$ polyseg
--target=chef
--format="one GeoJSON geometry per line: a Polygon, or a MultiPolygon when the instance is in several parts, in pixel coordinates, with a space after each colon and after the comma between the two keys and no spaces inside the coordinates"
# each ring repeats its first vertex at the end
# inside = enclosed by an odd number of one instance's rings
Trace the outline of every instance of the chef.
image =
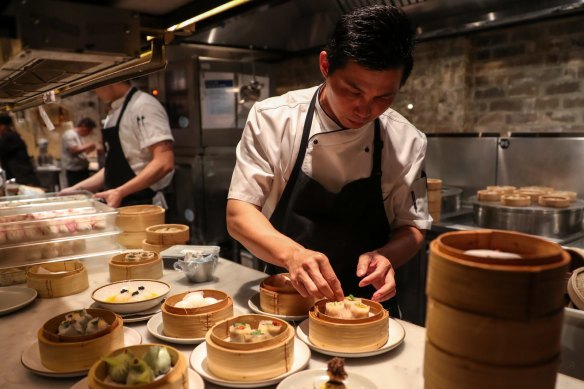
{"type": "Polygon", "coordinates": [[[105,167],[91,177],[70,188],[76,190],[103,191],[95,194],[95,198],[103,198],[111,207],[155,203],[164,205],[164,198],[161,191],[170,184],[174,173],[173,139],[167,115],[162,105],[152,96],[133,87],[130,82],[120,82],[98,88],[94,91],[100,99],[111,106],[111,110],[106,119],[102,131],[105,154],[105,167]]]}
{"type": "MultiPolygon", "coordinates": [[[[228,196],[227,221],[229,233],[260,259],[290,272],[292,284],[302,295],[341,300],[344,295],[352,294],[383,302],[395,296],[395,269],[407,262],[419,249],[431,221],[427,211],[426,180],[423,170],[426,147],[426,136],[390,107],[413,68],[414,33],[410,21],[398,7],[372,6],[358,9],[340,19],[326,48],[319,55],[319,65],[326,82],[317,87],[294,91],[255,104],[250,113],[237,150],[237,159],[228,196]]],[[[395,299],[391,299],[390,309],[395,308],[395,299]]]]}

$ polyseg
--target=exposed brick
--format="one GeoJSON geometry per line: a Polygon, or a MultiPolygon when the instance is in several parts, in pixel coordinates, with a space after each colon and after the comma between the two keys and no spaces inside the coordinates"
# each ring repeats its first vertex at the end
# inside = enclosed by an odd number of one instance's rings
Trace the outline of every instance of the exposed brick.
{"type": "Polygon", "coordinates": [[[575,123],[576,121],[576,116],[573,114],[568,113],[560,111],[558,112],[551,112],[549,116],[552,120],[562,122],[571,123],[575,123]]]}
{"type": "Polygon", "coordinates": [[[478,117],[477,120],[477,124],[492,124],[499,123],[497,124],[505,123],[505,114],[500,112],[490,112],[485,114],[478,117]]]}
{"type": "Polygon", "coordinates": [[[494,87],[482,90],[476,90],[474,94],[475,98],[480,99],[491,98],[502,97],[506,94],[504,92],[501,88],[495,87],[494,87]]]}
{"type": "Polygon", "coordinates": [[[535,109],[539,110],[543,110],[556,109],[559,107],[559,99],[557,98],[548,98],[542,97],[544,98],[540,98],[536,99],[535,104],[535,109]]]}
{"type": "Polygon", "coordinates": [[[524,85],[520,85],[514,86],[509,89],[507,93],[509,96],[526,95],[534,95],[537,90],[537,88],[535,85],[525,84],[524,85]]]}
{"type": "Polygon", "coordinates": [[[563,82],[565,83],[561,83],[554,85],[549,86],[545,89],[545,93],[549,95],[554,94],[560,94],[577,92],[580,90],[580,86],[579,82],[563,82]]]}
{"type": "Polygon", "coordinates": [[[521,100],[509,99],[503,99],[495,101],[490,103],[490,109],[493,111],[517,111],[517,112],[521,111],[523,107],[523,103],[521,100]]]}
{"type": "Polygon", "coordinates": [[[563,104],[562,104],[564,108],[579,108],[584,107],[584,98],[582,97],[579,97],[575,98],[567,98],[563,99],[563,104]]]}
{"type": "Polygon", "coordinates": [[[521,124],[528,123],[536,121],[537,117],[538,116],[534,113],[515,113],[511,114],[507,114],[506,117],[506,123],[509,124],[521,124]]]}

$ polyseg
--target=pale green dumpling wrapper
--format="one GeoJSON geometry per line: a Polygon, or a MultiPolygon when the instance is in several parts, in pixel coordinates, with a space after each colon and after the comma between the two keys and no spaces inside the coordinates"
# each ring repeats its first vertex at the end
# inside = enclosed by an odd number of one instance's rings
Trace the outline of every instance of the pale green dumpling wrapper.
{"type": "Polygon", "coordinates": [[[114,382],[124,384],[128,375],[129,371],[129,367],[134,357],[131,353],[126,350],[123,352],[111,357],[104,357],[100,358],[107,364],[108,369],[108,373],[110,377],[114,382]]]}
{"type": "Polygon", "coordinates": [[[146,384],[150,383],[154,381],[155,377],[154,373],[147,363],[142,360],[138,358],[134,358],[129,367],[129,372],[126,379],[126,385],[135,385],[146,384]]]}
{"type": "Polygon", "coordinates": [[[165,347],[157,346],[151,346],[148,350],[144,357],[144,361],[148,364],[153,371],[156,376],[167,373],[171,367],[171,357],[168,351],[165,347]]]}

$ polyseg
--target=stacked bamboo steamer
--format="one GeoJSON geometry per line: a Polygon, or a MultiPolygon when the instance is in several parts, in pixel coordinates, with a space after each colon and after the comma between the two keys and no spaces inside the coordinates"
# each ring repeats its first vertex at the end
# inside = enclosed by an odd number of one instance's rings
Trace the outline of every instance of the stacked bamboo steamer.
{"type": "Polygon", "coordinates": [[[116,218],[116,224],[122,231],[117,240],[128,249],[138,249],[142,248],[142,243],[146,238],[146,228],[156,225],[164,223],[165,219],[165,210],[161,207],[153,205],[138,205],[132,206],[122,207],[118,209],[118,214],[116,218]]]}
{"type": "Polygon", "coordinates": [[[160,279],[163,275],[163,265],[162,260],[159,254],[151,251],[132,251],[114,255],[109,261],[109,270],[111,282],[126,280],[141,279],[160,279]]]}
{"type": "Polygon", "coordinates": [[[46,263],[30,267],[27,271],[26,275],[27,281],[27,286],[37,290],[39,297],[46,298],[53,298],[66,296],[76,294],[81,292],[88,288],[88,274],[84,265],[79,261],[70,261],[46,263]]]}
{"type": "Polygon", "coordinates": [[[427,328],[424,366],[425,388],[490,388],[554,388],[559,358],[563,313],[564,279],[570,260],[569,254],[558,245],[533,236],[514,232],[491,230],[478,230],[443,234],[431,243],[427,290],[428,297],[427,328]]]}
{"type": "Polygon", "coordinates": [[[295,316],[301,316],[306,315],[312,306],[314,305],[315,299],[311,297],[303,297],[292,285],[289,277],[289,273],[281,273],[269,277],[262,281],[260,285],[260,306],[263,312],[280,315],[295,316]]]}
{"type": "Polygon", "coordinates": [[[490,186],[477,192],[477,200],[486,202],[501,203],[502,205],[516,207],[526,207],[532,205],[539,205],[544,207],[561,208],[566,208],[577,200],[577,193],[572,191],[556,191],[554,188],[546,186],[532,186],[516,188],[515,186],[490,186]]]}
{"type": "Polygon", "coordinates": [[[142,243],[143,250],[159,253],[175,245],[184,245],[189,241],[190,235],[189,228],[187,225],[175,224],[161,224],[150,226],[145,230],[146,236],[142,243]]]}
{"type": "Polygon", "coordinates": [[[428,210],[432,218],[435,222],[439,221],[441,216],[441,198],[442,180],[438,179],[428,178],[427,181],[428,206],[428,210]]]}

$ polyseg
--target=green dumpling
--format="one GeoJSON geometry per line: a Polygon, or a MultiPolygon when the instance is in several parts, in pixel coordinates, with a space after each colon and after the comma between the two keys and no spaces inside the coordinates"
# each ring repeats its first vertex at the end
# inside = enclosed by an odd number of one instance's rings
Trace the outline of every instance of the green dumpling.
{"type": "Polygon", "coordinates": [[[110,377],[114,382],[119,383],[125,383],[129,371],[129,367],[134,357],[127,349],[123,352],[111,357],[104,357],[100,358],[107,364],[108,369],[108,373],[110,377]]]}
{"type": "Polygon", "coordinates": [[[126,385],[137,385],[151,383],[155,377],[153,372],[151,368],[142,360],[138,358],[134,358],[131,363],[129,367],[129,372],[126,379],[126,385]]]}
{"type": "Polygon", "coordinates": [[[171,357],[168,351],[165,347],[157,346],[151,346],[148,350],[144,357],[144,361],[151,367],[155,375],[156,376],[167,373],[170,369],[171,365],[171,357]]]}

